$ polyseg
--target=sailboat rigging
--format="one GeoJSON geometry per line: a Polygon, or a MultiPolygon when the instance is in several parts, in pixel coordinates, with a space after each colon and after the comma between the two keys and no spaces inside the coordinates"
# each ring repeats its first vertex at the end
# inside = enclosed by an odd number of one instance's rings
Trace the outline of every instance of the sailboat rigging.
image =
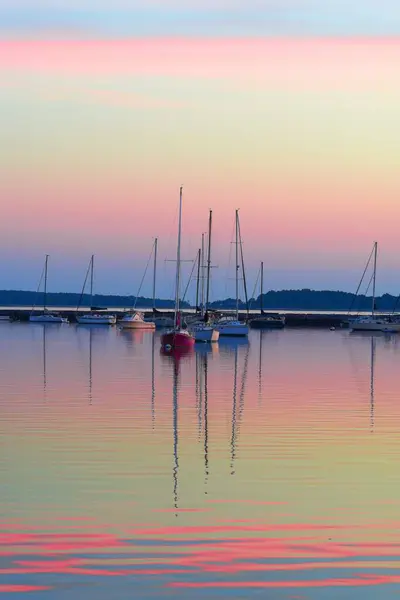
{"type": "Polygon", "coordinates": [[[76,311],[76,320],[78,324],[97,325],[115,325],[116,321],[116,316],[111,314],[107,314],[104,312],[100,313],[96,311],[103,310],[93,306],[93,297],[94,275],[94,255],[92,255],[89,264],[82,290],[78,303],[76,311]],[[90,272],[90,313],[84,314],[83,315],[78,312],[80,308],[84,293],[89,272],[90,272]]]}
{"type": "Polygon", "coordinates": [[[190,332],[182,328],[182,316],[180,310],[180,289],[181,267],[181,249],[182,227],[182,187],[180,187],[179,206],[178,235],[177,247],[176,270],[175,295],[174,327],[161,336],[161,341],[162,347],[166,350],[172,350],[178,348],[183,348],[183,349],[192,347],[196,340],[190,332]]]}
{"type": "Polygon", "coordinates": [[[263,309],[263,290],[264,268],[264,264],[265,263],[261,262],[260,269],[260,315],[255,317],[251,319],[249,323],[251,328],[260,329],[282,329],[285,325],[285,317],[276,313],[266,313],[263,309]]]}
{"type": "Polygon", "coordinates": [[[348,322],[350,327],[354,331],[375,331],[394,332],[400,331],[400,322],[389,317],[384,317],[376,315],[376,279],[377,267],[378,243],[374,241],[373,249],[364,270],[362,278],[357,289],[356,295],[357,295],[372,257],[373,256],[372,290],[372,297],[371,314],[367,316],[362,316],[348,322]]]}
{"type": "MultiPolygon", "coordinates": [[[[197,342],[217,342],[219,338],[219,332],[214,324],[209,323],[208,312],[210,289],[211,254],[212,213],[212,209],[209,213],[208,240],[207,265],[206,290],[205,306],[204,303],[204,278],[202,274],[202,285],[201,312],[202,322],[199,322],[192,325],[191,331],[197,342]]],[[[201,261],[202,269],[202,273],[204,273],[204,234],[202,234],[202,247],[199,254],[199,265],[201,261]]]]}
{"type": "Polygon", "coordinates": [[[35,314],[35,306],[32,307],[31,313],[29,319],[30,322],[53,323],[68,323],[68,319],[60,316],[58,314],[48,311],[47,306],[47,291],[48,273],[48,269],[49,255],[46,254],[45,257],[44,272],[43,270],[39,283],[37,293],[39,293],[41,283],[44,275],[44,283],[43,306],[43,310],[42,314],[35,314]]]}
{"type": "Polygon", "coordinates": [[[249,328],[247,322],[239,321],[239,272],[241,268],[245,291],[247,309],[248,311],[247,294],[247,289],[245,275],[241,236],[240,232],[239,211],[238,208],[235,212],[235,278],[236,304],[235,317],[222,317],[217,324],[217,329],[221,336],[247,336],[249,332],[249,328]]]}
{"type": "Polygon", "coordinates": [[[153,251],[154,249],[154,262],[153,285],[153,314],[155,310],[155,279],[157,255],[157,238],[155,238],[149,258],[137,293],[132,308],[123,317],[118,323],[121,328],[154,330],[156,326],[153,320],[145,320],[144,313],[136,309],[136,304],[144,281],[153,251]]]}

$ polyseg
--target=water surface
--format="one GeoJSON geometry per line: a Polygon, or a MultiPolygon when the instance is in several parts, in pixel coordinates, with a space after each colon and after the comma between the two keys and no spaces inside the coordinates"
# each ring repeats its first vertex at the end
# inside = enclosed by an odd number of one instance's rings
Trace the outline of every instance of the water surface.
{"type": "Polygon", "coordinates": [[[58,600],[189,598],[209,600],[217,598],[327,599],[391,599],[400,593],[399,485],[400,425],[399,383],[400,337],[307,329],[252,332],[248,340],[222,340],[215,347],[200,346],[187,356],[173,357],[160,353],[159,334],[125,331],[107,327],[2,323],[0,327],[0,494],[0,593],[7,597],[58,600]]]}

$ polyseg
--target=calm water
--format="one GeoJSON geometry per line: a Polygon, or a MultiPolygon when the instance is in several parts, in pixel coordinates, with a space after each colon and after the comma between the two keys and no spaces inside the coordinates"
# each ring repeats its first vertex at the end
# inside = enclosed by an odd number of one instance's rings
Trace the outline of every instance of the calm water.
{"type": "Polygon", "coordinates": [[[189,355],[178,358],[161,355],[159,335],[97,327],[4,323],[0,325],[0,522],[0,592],[4,597],[61,600],[268,598],[273,599],[392,599],[400,594],[400,337],[357,335],[345,331],[297,330],[252,332],[248,342],[223,340],[213,349],[202,346],[189,355]]]}

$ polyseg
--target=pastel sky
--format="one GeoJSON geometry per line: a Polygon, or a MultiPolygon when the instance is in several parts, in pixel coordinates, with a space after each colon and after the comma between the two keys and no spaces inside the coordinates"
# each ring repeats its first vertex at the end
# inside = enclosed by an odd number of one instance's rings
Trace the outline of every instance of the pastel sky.
{"type": "MultiPolygon", "coordinates": [[[[214,209],[214,248],[213,296],[233,295],[232,234],[235,208],[240,208],[245,260],[251,293],[261,259],[265,262],[265,288],[354,289],[375,238],[379,243],[378,292],[400,293],[398,224],[400,195],[398,119],[400,102],[400,5],[392,1],[295,0],[201,1],[0,0],[0,196],[3,204],[0,225],[0,288],[36,289],[45,252],[51,254],[50,290],[79,291],[91,253],[96,253],[96,290],[103,293],[136,293],[155,235],[160,241],[159,295],[172,296],[173,264],[164,261],[174,257],[179,185],[184,184],[183,255],[192,260],[207,226],[208,208],[214,209]]],[[[141,291],[151,293],[150,275],[141,291]]],[[[185,278],[192,265],[185,263],[185,278]]]]}

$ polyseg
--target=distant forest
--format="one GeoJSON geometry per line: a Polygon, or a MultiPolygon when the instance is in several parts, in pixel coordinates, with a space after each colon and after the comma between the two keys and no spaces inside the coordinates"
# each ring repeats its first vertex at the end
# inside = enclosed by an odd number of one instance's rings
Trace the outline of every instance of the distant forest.
{"type": "MultiPolygon", "coordinates": [[[[43,306],[44,296],[43,292],[26,291],[16,290],[4,290],[0,292],[0,306],[31,306],[35,305],[38,307],[43,306]]],[[[93,297],[93,306],[100,308],[105,308],[109,307],[118,308],[129,308],[135,305],[135,297],[131,296],[105,295],[95,294],[93,297]]],[[[81,295],[77,293],[51,293],[47,292],[47,306],[54,306],[77,307],[81,295]]],[[[153,299],[143,297],[139,296],[137,300],[136,305],[142,308],[151,308],[153,305],[153,299]]],[[[174,308],[174,301],[171,300],[156,299],[156,308],[174,308]]],[[[81,300],[81,306],[86,307],[90,305],[90,295],[84,294],[81,300]]],[[[190,305],[183,301],[182,307],[187,309],[190,305]]]]}
{"type": "MultiPolygon", "coordinates": [[[[372,297],[361,295],[357,296],[353,294],[339,291],[316,291],[308,289],[294,290],[270,291],[263,295],[263,310],[329,310],[346,311],[350,309],[363,311],[371,309],[372,297]]],[[[43,305],[43,294],[31,291],[9,290],[0,291],[0,306],[38,306],[43,305]]],[[[129,308],[135,304],[135,296],[101,295],[93,295],[93,305],[99,307],[129,308]]],[[[76,307],[79,301],[80,294],[74,293],[47,293],[47,306],[59,306],[76,307]]],[[[400,303],[396,297],[389,294],[385,294],[376,298],[376,310],[391,311],[400,309],[400,303]]],[[[224,300],[210,303],[210,308],[230,310],[234,309],[236,305],[235,299],[229,298],[224,300]]],[[[164,299],[156,299],[156,305],[157,309],[173,308],[174,304],[172,300],[164,299]]],[[[153,303],[152,298],[138,297],[136,304],[140,308],[151,308],[153,303]]],[[[262,306],[260,296],[249,301],[251,309],[258,309],[262,306]]],[[[85,294],[81,302],[81,306],[89,306],[90,296],[85,294]]],[[[246,304],[240,301],[239,306],[242,311],[246,308],[246,304]]],[[[182,308],[190,308],[190,303],[182,302],[182,308]]]]}

